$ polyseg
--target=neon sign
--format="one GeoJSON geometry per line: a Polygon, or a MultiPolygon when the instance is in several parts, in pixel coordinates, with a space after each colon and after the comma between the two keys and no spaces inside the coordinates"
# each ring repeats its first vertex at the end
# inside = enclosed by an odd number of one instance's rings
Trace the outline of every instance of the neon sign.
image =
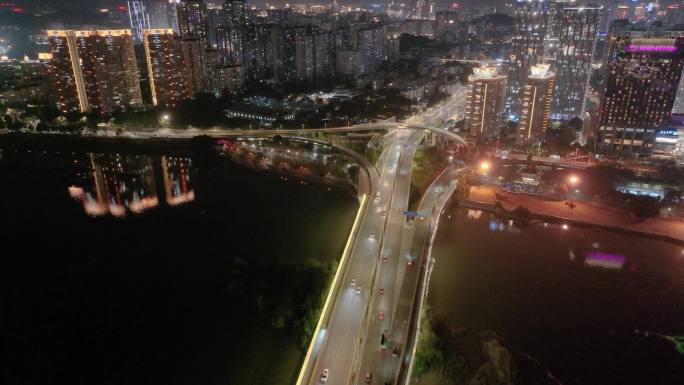
{"type": "Polygon", "coordinates": [[[631,44],[626,46],[626,52],[674,52],[678,49],[676,46],[666,45],[637,45],[631,44]]]}

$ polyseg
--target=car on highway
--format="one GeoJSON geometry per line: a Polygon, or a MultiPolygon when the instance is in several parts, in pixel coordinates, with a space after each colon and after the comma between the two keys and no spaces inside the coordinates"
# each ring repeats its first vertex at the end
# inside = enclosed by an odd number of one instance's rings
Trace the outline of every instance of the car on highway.
{"type": "Polygon", "coordinates": [[[384,255],[381,257],[383,262],[387,262],[389,258],[387,255],[384,255]]]}
{"type": "Polygon", "coordinates": [[[411,259],[409,259],[407,263],[408,268],[409,267],[412,267],[414,263],[415,262],[411,259]]]}
{"type": "Polygon", "coordinates": [[[380,288],[379,291],[380,294],[384,294],[384,288],[380,288]]]}
{"type": "Polygon", "coordinates": [[[425,221],[423,220],[425,219],[424,216],[419,216],[418,218],[419,222],[425,221]]]}
{"type": "Polygon", "coordinates": [[[375,239],[375,233],[373,232],[370,233],[370,238],[375,239]]]}
{"type": "Polygon", "coordinates": [[[328,378],[329,372],[328,368],[324,369],[320,376],[320,383],[326,383],[328,378]]]}
{"type": "Polygon", "coordinates": [[[382,210],[380,213],[380,215],[384,216],[388,213],[387,212],[386,210],[382,210]]]}
{"type": "Polygon", "coordinates": [[[384,320],[385,319],[385,315],[384,312],[380,311],[378,315],[380,320],[384,320]]]}
{"type": "Polygon", "coordinates": [[[396,208],[395,210],[398,214],[399,213],[401,212],[400,208],[396,208]]]}
{"type": "Polygon", "coordinates": [[[362,294],[361,293],[361,287],[359,286],[357,286],[355,290],[355,293],[358,295],[362,294]]]}
{"type": "Polygon", "coordinates": [[[372,382],[372,374],[369,372],[367,372],[365,376],[365,381],[367,384],[371,384],[372,382]]]}
{"type": "Polygon", "coordinates": [[[385,193],[386,194],[382,194],[383,199],[384,198],[387,198],[387,194],[385,193]]]}
{"type": "Polygon", "coordinates": [[[356,286],[356,280],[355,278],[351,280],[350,286],[352,286],[352,287],[356,286]]]}

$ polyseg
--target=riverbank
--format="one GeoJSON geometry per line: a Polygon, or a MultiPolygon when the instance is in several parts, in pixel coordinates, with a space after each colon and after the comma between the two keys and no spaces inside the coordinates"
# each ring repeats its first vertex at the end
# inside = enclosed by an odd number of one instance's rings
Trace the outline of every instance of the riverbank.
{"type": "Polygon", "coordinates": [[[681,277],[684,272],[682,247],[668,242],[569,225],[536,223],[526,225],[504,219],[491,213],[455,206],[444,210],[432,254],[435,260],[427,303],[430,308],[430,324],[434,336],[427,352],[434,352],[426,370],[415,384],[425,385],[508,384],[612,384],[635,385],[660,384],[675,385],[681,382],[684,357],[673,342],[661,337],[681,335],[684,316],[679,306],[684,294],[681,277]]]}
{"type": "Polygon", "coordinates": [[[3,383],[43,384],[52,382],[117,383],[293,384],[331,279],[359,204],[348,188],[301,182],[299,178],[284,178],[274,171],[249,169],[190,141],[174,139],[168,147],[163,139],[146,140],[138,147],[135,140],[110,138],[80,138],[66,135],[53,138],[32,136],[13,145],[0,138],[0,174],[8,187],[0,195],[7,204],[6,212],[6,250],[22,250],[21,256],[9,253],[1,270],[0,301],[7,304],[1,342],[14,353],[1,376],[3,383]],[[72,186],[80,188],[84,201],[109,207],[127,207],[126,213],[110,210],[92,216],[84,213],[83,202],[70,196],[72,186]],[[142,198],[159,203],[140,212],[132,209],[142,198]],[[171,199],[192,190],[192,198],[180,205],[171,199]],[[84,156],[84,151],[104,154],[96,157],[84,156]]]}
{"type": "Polygon", "coordinates": [[[573,201],[575,207],[571,207],[564,201],[553,201],[530,195],[509,193],[500,189],[489,186],[480,185],[471,187],[469,200],[460,203],[465,206],[494,212],[494,205],[498,202],[506,211],[511,211],[520,206],[527,208],[536,218],[554,221],[560,221],[579,226],[592,227],[629,234],[645,236],[677,243],[684,244],[684,221],[679,219],[661,218],[639,219],[635,218],[627,212],[619,209],[589,204],[581,201],[573,201]]]}

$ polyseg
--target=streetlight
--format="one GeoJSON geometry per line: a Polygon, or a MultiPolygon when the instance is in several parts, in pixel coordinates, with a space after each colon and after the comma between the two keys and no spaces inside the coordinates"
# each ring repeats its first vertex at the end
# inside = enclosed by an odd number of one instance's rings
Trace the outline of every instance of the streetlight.
{"type": "Polygon", "coordinates": [[[163,114],[161,118],[161,122],[163,127],[167,127],[170,121],[170,115],[168,114],[163,114]]]}
{"type": "Polygon", "coordinates": [[[480,163],[480,167],[479,167],[482,173],[486,174],[489,169],[490,169],[490,165],[488,161],[483,161],[480,163]]]}
{"type": "Polygon", "coordinates": [[[578,183],[579,185],[579,177],[573,174],[568,177],[568,181],[571,186],[576,186],[578,183]]]}

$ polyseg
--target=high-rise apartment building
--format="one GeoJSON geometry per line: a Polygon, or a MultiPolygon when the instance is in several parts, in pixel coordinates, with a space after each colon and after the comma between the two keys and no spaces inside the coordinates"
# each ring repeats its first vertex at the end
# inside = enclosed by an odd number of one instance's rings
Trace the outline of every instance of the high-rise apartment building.
{"type": "Polygon", "coordinates": [[[384,39],[384,28],[381,26],[374,25],[358,30],[358,41],[361,59],[360,68],[360,74],[366,74],[374,72],[380,67],[383,58],[382,51],[384,39]]]}
{"type": "Polygon", "coordinates": [[[203,92],[209,91],[209,80],[206,71],[207,65],[206,52],[206,48],[202,40],[196,39],[182,39],[180,43],[181,47],[182,57],[184,58],[183,65],[184,65],[189,89],[192,95],[203,92]]]}
{"type": "Polygon", "coordinates": [[[585,104],[585,96],[591,74],[597,35],[604,6],[598,5],[571,6],[567,5],[559,10],[559,24],[558,47],[553,67],[556,75],[554,97],[552,107],[552,115],[554,119],[568,120],[582,115],[585,104]]]}
{"type": "Polygon", "coordinates": [[[554,73],[549,71],[550,64],[542,64],[531,67],[531,73],[527,78],[524,85],[518,134],[516,140],[517,143],[525,144],[542,142],[544,138],[549,125],[549,118],[550,114],[552,97],[554,90],[554,73]]]}
{"type": "Polygon", "coordinates": [[[684,65],[684,38],[679,31],[660,31],[623,31],[610,37],[610,51],[607,72],[606,90],[601,105],[601,117],[599,127],[599,146],[603,151],[622,150],[643,153],[650,152],[656,127],[664,121],[671,113],[684,65]]]}
{"type": "Polygon", "coordinates": [[[458,19],[458,12],[451,10],[446,10],[442,11],[437,11],[436,13],[434,31],[436,38],[446,34],[457,34],[459,26],[458,19]]]}
{"type": "Polygon", "coordinates": [[[508,83],[505,102],[506,112],[510,115],[518,116],[520,112],[520,104],[523,85],[531,67],[542,62],[544,47],[544,40],[546,32],[548,19],[548,2],[537,0],[517,0],[515,4],[514,27],[508,72],[508,83]]]}
{"type": "Polygon", "coordinates": [[[182,54],[181,41],[172,29],[151,29],[143,31],[143,38],[148,74],[153,105],[160,105],[175,108],[184,100],[188,99],[192,96],[188,84],[184,61],[182,54]]]}
{"type": "Polygon", "coordinates": [[[180,33],[182,38],[187,39],[192,38],[202,40],[206,43],[209,37],[208,28],[208,18],[207,7],[202,0],[182,0],[177,6],[177,14],[180,33]]]}
{"type": "Polygon", "coordinates": [[[131,30],[124,30],[90,30],[84,31],[62,30],[48,30],[47,33],[53,55],[51,70],[56,83],[58,109],[65,112],[76,110],[83,112],[94,111],[104,116],[119,110],[142,106],[142,100],[138,73],[131,30]]]}
{"type": "Polygon", "coordinates": [[[474,68],[474,74],[469,77],[468,82],[468,88],[465,113],[465,119],[464,130],[474,137],[490,137],[498,135],[501,122],[502,122],[503,101],[506,90],[506,77],[497,73],[495,68],[489,67],[484,68],[474,68]]]}

